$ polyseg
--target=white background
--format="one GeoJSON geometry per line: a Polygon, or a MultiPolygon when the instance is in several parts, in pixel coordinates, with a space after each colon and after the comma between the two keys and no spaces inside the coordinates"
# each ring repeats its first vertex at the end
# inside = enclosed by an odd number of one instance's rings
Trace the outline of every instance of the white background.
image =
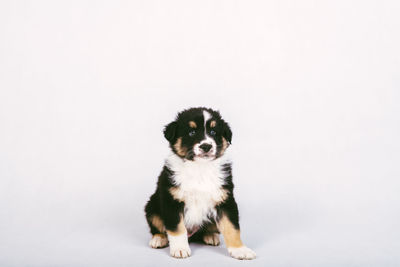
{"type": "Polygon", "coordinates": [[[349,1],[281,1],[23,1],[1,0],[0,5],[0,266],[190,266],[209,264],[223,266],[398,266],[400,262],[400,180],[400,5],[398,1],[359,0],[349,1]],[[161,128],[173,119],[177,111],[190,106],[205,106],[218,109],[233,128],[233,146],[235,194],[240,207],[243,241],[258,253],[257,260],[245,262],[230,259],[223,245],[217,248],[193,245],[191,259],[174,260],[168,254],[168,249],[154,250],[148,247],[150,236],[144,217],[143,208],[154,187],[168,149],[161,128]]]}

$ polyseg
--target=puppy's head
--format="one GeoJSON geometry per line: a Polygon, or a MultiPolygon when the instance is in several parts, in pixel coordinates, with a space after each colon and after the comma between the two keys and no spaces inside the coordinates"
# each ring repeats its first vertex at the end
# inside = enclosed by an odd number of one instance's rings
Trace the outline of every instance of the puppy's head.
{"type": "Polygon", "coordinates": [[[229,126],[221,117],[218,111],[207,108],[190,108],[179,113],[174,121],[165,126],[164,133],[165,138],[169,141],[172,151],[179,156],[188,160],[195,160],[202,159],[213,160],[223,155],[225,151],[231,143],[232,133],[229,126]]]}

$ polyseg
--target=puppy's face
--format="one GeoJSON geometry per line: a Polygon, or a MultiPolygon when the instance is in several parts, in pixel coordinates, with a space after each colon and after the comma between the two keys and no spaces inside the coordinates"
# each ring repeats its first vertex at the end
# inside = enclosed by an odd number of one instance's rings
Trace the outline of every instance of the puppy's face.
{"type": "Polygon", "coordinates": [[[178,114],[176,120],[167,125],[164,130],[164,136],[169,141],[170,146],[174,153],[183,158],[190,160],[197,160],[199,159],[212,160],[223,155],[225,151],[228,147],[231,141],[232,133],[228,124],[223,120],[218,112],[211,109],[203,108],[190,108],[192,109],[185,110],[178,114]]]}

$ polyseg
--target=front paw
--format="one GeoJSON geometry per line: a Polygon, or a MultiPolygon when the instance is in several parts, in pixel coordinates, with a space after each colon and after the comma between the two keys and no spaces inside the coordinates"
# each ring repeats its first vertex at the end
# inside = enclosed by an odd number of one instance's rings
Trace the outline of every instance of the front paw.
{"type": "Polygon", "coordinates": [[[191,250],[189,246],[184,246],[174,247],[170,246],[170,254],[172,257],[179,258],[186,258],[190,256],[191,254],[191,250]]]}
{"type": "Polygon", "coordinates": [[[232,247],[228,248],[228,251],[230,255],[234,258],[242,260],[250,260],[256,258],[256,253],[252,250],[249,248],[245,246],[243,246],[236,248],[232,247]]]}
{"type": "Polygon", "coordinates": [[[166,247],[168,244],[168,240],[165,234],[155,234],[150,241],[149,244],[152,248],[159,248],[166,247]]]}

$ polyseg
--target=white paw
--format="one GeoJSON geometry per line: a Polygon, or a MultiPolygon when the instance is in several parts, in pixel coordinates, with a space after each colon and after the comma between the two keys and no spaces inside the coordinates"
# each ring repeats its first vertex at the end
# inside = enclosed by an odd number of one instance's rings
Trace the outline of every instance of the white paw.
{"type": "Polygon", "coordinates": [[[190,256],[191,254],[191,248],[190,250],[189,246],[181,247],[171,247],[170,245],[170,252],[171,256],[175,257],[176,258],[186,258],[190,256]]]}
{"type": "Polygon", "coordinates": [[[245,246],[241,246],[243,247],[233,248],[234,247],[228,248],[228,250],[229,254],[234,258],[238,259],[243,260],[243,259],[248,260],[256,258],[256,253],[252,250],[249,248],[245,246]]]}
{"type": "Polygon", "coordinates": [[[204,235],[203,240],[206,244],[216,246],[220,244],[219,234],[217,233],[210,233],[212,234],[208,234],[204,235]]]}
{"type": "Polygon", "coordinates": [[[157,234],[153,236],[149,243],[149,245],[153,248],[161,248],[167,246],[168,242],[168,240],[166,236],[162,234],[157,234]]]}

